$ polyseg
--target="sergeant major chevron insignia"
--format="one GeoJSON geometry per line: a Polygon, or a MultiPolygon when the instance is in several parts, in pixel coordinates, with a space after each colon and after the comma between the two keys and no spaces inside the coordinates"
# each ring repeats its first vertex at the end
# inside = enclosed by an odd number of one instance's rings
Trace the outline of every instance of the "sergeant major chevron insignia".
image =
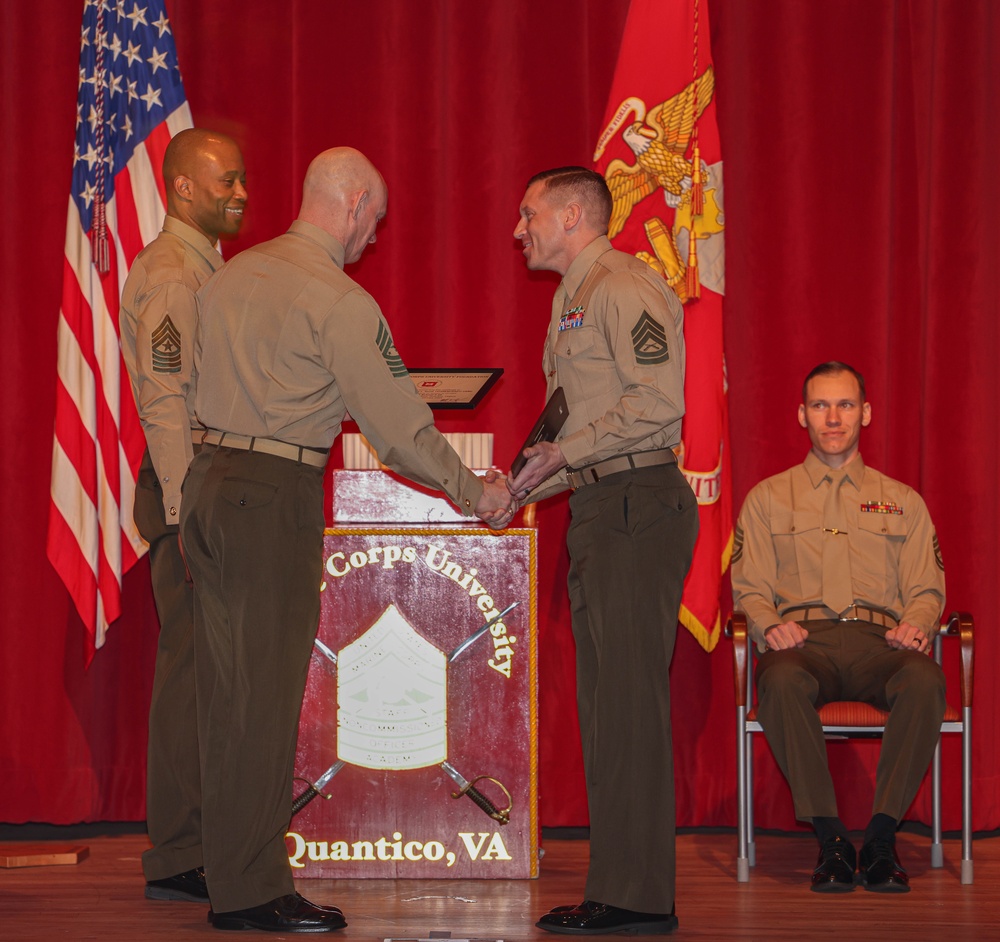
{"type": "Polygon", "coordinates": [[[151,344],[152,366],[153,372],[160,373],[180,373],[182,364],[181,353],[181,336],[168,313],[151,335],[151,344]]]}
{"type": "Polygon", "coordinates": [[[376,339],[376,343],[393,377],[400,378],[408,375],[408,371],[393,342],[390,332],[384,323],[380,320],[376,339]]]}

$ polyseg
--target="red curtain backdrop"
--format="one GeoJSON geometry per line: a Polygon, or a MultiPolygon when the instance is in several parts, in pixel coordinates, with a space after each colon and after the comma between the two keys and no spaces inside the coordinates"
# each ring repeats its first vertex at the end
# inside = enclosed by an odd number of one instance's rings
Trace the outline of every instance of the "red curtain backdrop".
{"type": "MultiPolygon", "coordinates": [[[[998,579],[997,398],[998,192],[1000,9],[989,0],[842,0],[834,5],[785,0],[713,1],[711,11],[719,125],[726,159],[727,290],[725,310],[735,507],[756,481],[801,459],[808,443],[794,420],[801,377],[819,360],[844,358],[866,373],[874,417],[863,444],[867,462],[921,489],[936,521],[947,566],[949,606],[971,609],[978,616],[974,827],[1000,827],[1000,785],[992,736],[1000,706],[991,672],[998,656],[993,614],[998,579]]],[[[511,234],[526,179],[538,169],[588,161],[599,133],[627,7],[627,0],[510,0],[352,3],[168,0],[180,61],[195,123],[230,132],[244,147],[250,197],[247,224],[228,254],[283,231],[295,212],[307,161],[327,145],[350,143],[364,150],[384,172],[390,188],[388,220],[353,275],[380,300],[408,365],[502,366],[505,376],[476,413],[440,422],[446,430],[493,430],[498,463],[507,464],[544,397],[540,354],[555,275],[527,273],[511,234]]],[[[84,631],[44,552],[55,379],[55,334],[73,135],[82,0],[39,0],[0,9],[1,168],[8,188],[2,238],[0,378],[0,514],[5,525],[0,553],[0,822],[67,822],[143,819],[145,728],[157,624],[144,560],[124,579],[123,612],[88,670],[83,667],[84,631]]],[[[735,752],[730,647],[725,640],[709,655],[681,631],[673,670],[679,825],[734,826],[735,752]]],[[[572,643],[565,597],[564,500],[540,511],[541,822],[552,827],[587,821],[575,721],[572,643]]],[[[835,745],[843,815],[852,828],[867,821],[877,744],[835,745]]],[[[766,752],[760,751],[758,825],[794,827],[789,795],[766,752]]],[[[945,827],[958,828],[959,744],[945,742],[945,827]]],[[[909,816],[929,821],[926,787],[909,816]]]]}

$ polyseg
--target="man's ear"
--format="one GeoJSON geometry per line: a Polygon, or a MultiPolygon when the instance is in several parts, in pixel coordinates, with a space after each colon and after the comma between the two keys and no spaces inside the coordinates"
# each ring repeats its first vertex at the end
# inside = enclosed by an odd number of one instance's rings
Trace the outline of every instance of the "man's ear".
{"type": "Polygon", "coordinates": [[[172,185],[173,190],[182,201],[189,202],[193,199],[193,181],[185,175],[180,174],[173,178],[172,185]]]}
{"type": "Polygon", "coordinates": [[[871,421],[871,407],[869,402],[865,402],[862,407],[862,419],[861,423],[862,427],[867,427],[871,421]]]}
{"type": "Polygon", "coordinates": [[[807,428],[806,413],[804,404],[800,404],[798,408],[798,419],[799,423],[802,428],[807,428]]]}
{"type": "Polygon", "coordinates": [[[563,213],[564,223],[564,229],[567,231],[574,229],[581,221],[583,217],[583,212],[579,203],[575,202],[570,202],[565,208],[563,213]]]}
{"type": "Polygon", "coordinates": [[[351,216],[353,220],[357,221],[361,211],[369,196],[369,192],[365,189],[354,194],[351,203],[351,216]]]}

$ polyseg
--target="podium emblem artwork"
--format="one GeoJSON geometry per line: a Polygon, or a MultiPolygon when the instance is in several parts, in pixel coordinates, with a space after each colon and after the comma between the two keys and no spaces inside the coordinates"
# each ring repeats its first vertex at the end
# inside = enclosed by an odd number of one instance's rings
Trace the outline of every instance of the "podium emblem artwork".
{"type": "Polygon", "coordinates": [[[303,877],[528,877],[537,875],[535,666],[534,661],[534,532],[513,530],[499,536],[477,529],[431,530],[328,531],[325,541],[326,572],[320,622],[301,717],[295,775],[306,785],[296,797],[286,842],[293,868],[303,877]]]}
{"type": "Polygon", "coordinates": [[[339,653],[337,757],[345,762],[370,768],[413,769],[440,763],[447,758],[447,661],[445,654],[417,633],[399,612],[391,603],[371,629],[339,653]]]}

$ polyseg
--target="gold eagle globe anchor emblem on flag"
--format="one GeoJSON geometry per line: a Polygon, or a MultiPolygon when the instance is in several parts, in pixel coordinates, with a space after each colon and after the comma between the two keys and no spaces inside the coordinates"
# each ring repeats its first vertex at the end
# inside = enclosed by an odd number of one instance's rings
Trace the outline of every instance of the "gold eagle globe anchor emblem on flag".
{"type": "Polygon", "coordinates": [[[607,236],[612,239],[621,233],[636,206],[658,190],[662,190],[666,208],[673,213],[669,225],[655,214],[642,222],[651,251],[640,250],[634,254],[661,273],[684,304],[697,295],[699,280],[722,294],[725,286],[714,287],[712,265],[698,262],[698,242],[724,232],[721,185],[721,164],[714,169],[703,162],[696,146],[690,160],[686,157],[696,123],[714,95],[714,70],[710,67],[678,94],[648,110],[642,98],[628,97],[620,105],[598,141],[593,160],[598,161],[618,132],[635,157],[633,164],[617,158],[610,160],[604,174],[614,202],[607,236]],[[702,268],[695,279],[688,277],[702,268]]]}
{"type": "Polygon", "coordinates": [[[700,530],[678,617],[705,651],[713,651],[721,634],[722,576],[728,567],[732,549],[730,462],[728,454],[728,395],[723,337],[723,301],[725,285],[723,161],[717,123],[716,79],[710,46],[709,5],[707,0],[638,0],[630,5],[604,116],[603,129],[596,142],[592,166],[605,177],[613,200],[608,235],[616,249],[634,255],[662,275],[685,307],[683,325],[685,352],[685,410],[677,462],[699,501],[700,530]]]}

